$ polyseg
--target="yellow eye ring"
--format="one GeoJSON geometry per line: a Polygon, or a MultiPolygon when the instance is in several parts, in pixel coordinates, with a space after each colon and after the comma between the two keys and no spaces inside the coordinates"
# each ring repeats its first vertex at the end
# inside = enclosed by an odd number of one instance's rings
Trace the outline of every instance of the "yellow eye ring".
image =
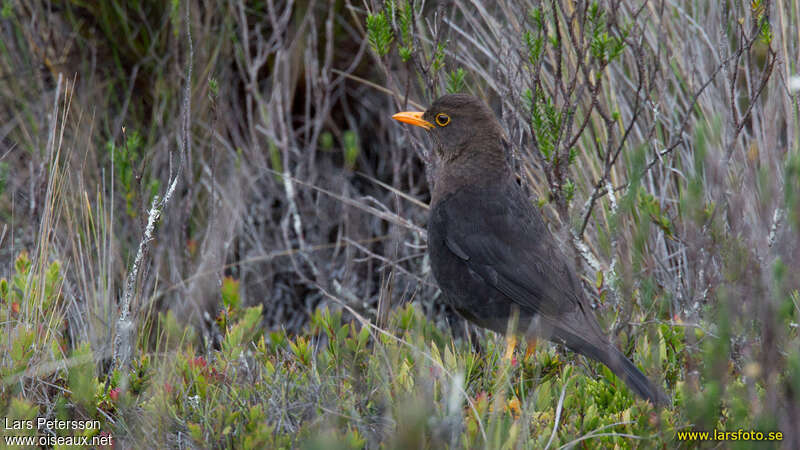
{"type": "Polygon", "coordinates": [[[449,124],[450,120],[450,118],[447,114],[441,113],[440,113],[435,116],[435,120],[438,125],[443,127],[449,124]]]}

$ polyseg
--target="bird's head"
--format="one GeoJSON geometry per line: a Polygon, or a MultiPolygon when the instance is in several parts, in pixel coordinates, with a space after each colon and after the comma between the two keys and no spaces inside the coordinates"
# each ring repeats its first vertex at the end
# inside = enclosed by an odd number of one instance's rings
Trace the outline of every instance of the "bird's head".
{"type": "Polygon", "coordinates": [[[479,99],[473,96],[465,94],[448,94],[439,98],[425,111],[408,111],[395,114],[391,117],[396,120],[426,129],[434,140],[437,153],[444,161],[450,161],[468,153],[480,152],[503,155],[503,132],[492,111],[479,99]]]}

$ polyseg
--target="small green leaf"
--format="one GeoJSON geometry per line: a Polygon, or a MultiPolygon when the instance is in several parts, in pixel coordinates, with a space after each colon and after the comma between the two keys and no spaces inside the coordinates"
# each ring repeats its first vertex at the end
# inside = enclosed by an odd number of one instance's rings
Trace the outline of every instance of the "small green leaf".
{"type": "Polygon", "coordinates": [[[362,349],[366,348],[366,345],[368,341],[370,335],[369,330],[369,326],[365,325],[361,327],[361,329],[358,336],[358,345],[360,349],[362,349]]]}
{"type": "Polygon", "coordinates": [[[0,278],[0,302],[5,302],[9,301],[9,287],[8,282],[6,278],[2,278],[1,280],[0,278]]]}
{"type": "Polygon", "coordinates": [[[187,425],[191,438],[198,442],[205,442],[203,435],[202,429],[200,425],[196,423],[188,422],[187,425]]]}
{"type": "Polygon", "coordinates": [[[447,92],[451,94],[463,92],[465,88],[465,83],[464,79],[466,74],[463,68],[458,68],[448,74],[447,84],[446,88],[447,92]]]}
{"type": "Polygon", "coordinates": [[[334,143],[333,135],[328,131],[323,131],[320,135],[319,143],[320,141],[320,147],[324,150],[332,150],[334,143]]]}
{"type": "Polygon", "coordinates": [[[4,19],[9,19],[12,17],[13,13],[13,1],[11,0],[7,0],[3,2],[2,11],[0,11],[0,16],[4,19]]]}
{"type": "Polygon", "coordinates": [[[432,64],[432,69],[433,73],[438,73],[442,69],[444,65],[444,61],[446,46],[445,42],[440,42],[437,46],[434,56],[432,64]]]}
{"type": "Polygon", "coordinates": [[[219,84],[216,78],[212,77],[208,78],[208,83],[210,94],[213,97],[217,97],[219,92],[219,84]]]}
{"type": "Polygon", "coordinates": [[[276,172],[274,175],[275,180],[279,183],[283,183],[283,178],[281,174],[283,173],[284,169],[282,161],[281,154],[278,148],[271,140],[268,142],[268,146],[270,158],[270,164],[273,171],[276,172]]]}
{"type": "Polygon", "coordinates": [[[221,291],[222,299],[225,306],[233,310],[238,309],[241,301],[239,291],[240,282],[227,275],[223,280],[221,291]]]}
{"type": "Polygon", "coordinates": [[[355,165],[360,152],[357,135],[354,131],[348,130],[343,133],[344,153],[345,166],[351,170],[355,168],[355,165]]]}
{"type": "Polygon", "coordinates": [[[570,179],[567,179],[564,185],[565,199],[566,197],[567,202],[571,202],[574,197],[575,191],[575,186],[574,182],[570,179]]]}
{"type": "Polygon", "coordinates": [[[88,341],[78,345],[72,353],[68,373],[68,377],[72,400],[81,405],[92,413],[96,407],[94,399],[98,384],[95,376],[94,369],[93,355],[88,341]]]}
{"type": "Polygon", "coordinates": [[[388,54],[391,44],[394,38],[390,23],[383,11],[375,14],[369,14],[366,21],[367,27],[367,36],[370,46],[377,55],[382,57],[388,54]]]}
{"type": "Polygon", "coordinates": [[[261,319],[262,305],[250,307],[245,310],[243,318],[228,330],[223,341],[223,352],[229,359],[235,355],[242,345],[252,340],[257,330],[257,326],[261,319]]]}

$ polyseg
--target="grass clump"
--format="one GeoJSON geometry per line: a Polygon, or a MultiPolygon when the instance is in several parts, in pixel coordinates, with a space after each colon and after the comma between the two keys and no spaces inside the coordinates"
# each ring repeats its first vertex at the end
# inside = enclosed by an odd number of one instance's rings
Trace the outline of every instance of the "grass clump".
{"type": "MultiPolygon", "coordinates": [[[[566,363],[564,354],[547,344],[532,350],[520,348],[511,360],[502,357],[506,341],[488,333],[471,344],[438,329],[411,304],[393,311],[384,330],[363,322],[344,322],[341,310],[317,309],[302,335],[288,335],[282,331],[266,333],[260,326],[261,307],[242,308],[232,279],[222,286],[226,306],[217,317],[223,338],[219,350],[199,351],[197,339],[165,314],[155,329],[158,352],[142,348],[128,370],[114,370],[105,376],[97,372],[89,343],[75,343],[70,354],[39,351],[34,344],[37,332],[14,318],[19,289],[30,268],[30,261],[22,254],[11,282],[2,281],[4,324],[18,322],[11,330],[3,329],[13,345],[7,352],[12,362],[4,367],[3,411],[14,420],[44,414],[44,408],[54,404],[59,418],[101,421],[99,431],[146,445],[174,440],[176,433],[190,436],[198,445],[229,448],[297,447],[357,448],[387,445],[393,448],[498,447],[509,445],[540,447],[550,440],[560,445],[587,438],[604,445],[629,445],[631,439],[666,437],[681,419],[675,411],[654,411],[651,406],[637,399],[605,367],[566,363]],[[37,402],[26,399],[21,388],[46,378],[50,396],[37,402]],[[29,367],[40,369],[36,379],[24,377],[29,367]],[[47,362],[31,359],[41,353],[51,354],[47,362]],[[552,439],[553,419],[560,417],[552,439]],[[9,376],[17,376],[21,379],[9,384],[9,376]]],[[[48,276],[45,291],[50,293],[59,277],[48,276]]]]}

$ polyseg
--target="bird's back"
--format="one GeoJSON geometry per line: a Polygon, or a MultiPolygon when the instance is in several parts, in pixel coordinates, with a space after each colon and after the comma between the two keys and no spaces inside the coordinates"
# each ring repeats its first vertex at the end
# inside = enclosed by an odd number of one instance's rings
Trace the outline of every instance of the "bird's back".
{"type": "MultiPolygon", "coordinates": [[[[540,313],[549,316],[561,315],[574,311],[583,299],[583,293],[574,271],[544,223],[538,209],[513,180],[506,178],[463,186],[433,204],[429,226],[429,245],[435,277],[445,293],[472,284],[488,284],[496,303],[510,304],[519,308],[522,315],[531,316],[540,313]]],[[[465,303],[463,294],[458,296],[462,303],[481,304],[480,300],[465,303]]],[[[470,298],[477,295],[467,293],[470,298]]]]}

